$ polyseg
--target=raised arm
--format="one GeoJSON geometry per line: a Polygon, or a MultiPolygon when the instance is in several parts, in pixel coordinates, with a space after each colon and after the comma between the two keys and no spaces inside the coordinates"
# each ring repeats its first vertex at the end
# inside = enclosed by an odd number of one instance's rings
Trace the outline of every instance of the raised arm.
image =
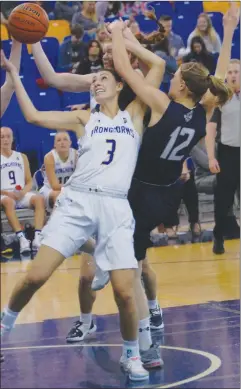
{"type": "MultiPolygon", "coordinates": [[[[9,74],[7,72],[6,76],[6,80],[4,84],[1,88],[1,96],[0,113],[1,117],[2,117],[8,106],[12,96],[14,90],[11,78],[9,74]]],[[[13,39],[12,41],[12,45],[10,57],[10,61],[14,64],[17,70],[18,73],[19,71],[20,66],[21,54],[22,44],[13,39]]]]}
{"type": "Polygon", "coordinates": [[[74,92],[78,92],[89,91],[91,83],[93,78],[93,74],[81,75],[77,75],[69,73],[56,73],[45,54],[43,50],[40,42],[32,45],[32,49],[35,61],[41,75],[45,82],[49,85],[63,91],[74,92]]]}
{"type": "MultiPolygon", "coordinates": [[[[128,56],[126,51],[125,44],[122,32],[121,25],[116,23],[111,26],[113,49],[113,58],[116,71],[121,75],[136,94],[140,99],[144,103],[152,109],[162,114],[168,106],[170,101],[168,97],[162,92],[156,88],[148,84],[146,80],[141,78],[139,74],[132,69],[128,56]]],[[[130,44],[130,49],[132,49],[138,57],[140,57],[143,62],[150,63],[155,55],[142,47],[135,45],[135,50],[133,45],[130,44]]],[[[161,61],[165,62],[160,58],[156,56],[159,62],[159,66],[164,67],[164,65],[161,61]]]]}
{"type": "Polygon", "coordinates": [[[10,61],[6,59],[3,52],[1,52],[1,63],[10,74],[17,98],[22,111],[25,118],[28,122],[50,129],[63,130],[71,130],[77,133],[78,136],[82,136],[84,134],[82,125],[86,125],[90,115],[87,111],[73,111],[69,112],[53,111],[39,111],[35,108],[26,92],[24,87],[19,76],[15,67],[10,61]]]}
{"type": "MultiPolygon", "coordinates": [[[[223,18],[224,33],[223,40],[220,52],[218,59],[215,73],[215,77],[216,77],[223,81],[225,80],[227,71],[231,56],[231,51],[233,35],[236,28],[239,22],[240,14],[240,10],[234,2],[232,2],[229,9],[223,18]]],[[[208,114],[211,115],[213,109],[216,105],[217,101],[215,96],[209,90],[203,98],[201,102],[204,106],[208,114]]]]}

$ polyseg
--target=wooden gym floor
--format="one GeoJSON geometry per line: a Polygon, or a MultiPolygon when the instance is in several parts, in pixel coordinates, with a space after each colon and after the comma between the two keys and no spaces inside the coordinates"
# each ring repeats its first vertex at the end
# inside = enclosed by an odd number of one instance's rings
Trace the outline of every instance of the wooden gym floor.
{"type": "MultiPolygon", "coordinates": [[[[121,341],[119,332],[117,311],[113,299],[110,285],[98,293],[94,309],[97,332],[84,342],[73,346],[66,344],[65,338],[73,322],[79,316],[79,307],[77,293],[80,257],[74,257],[65,261],[48,282],[35,296],[19,316],[15,329],[3,340],[2,347],[6,362],[1,364],[1,388],[8,388],[118,388],[122,387],[189,388],[239,388],[239,351],[240,339],[239,326],[240,322],[239,315],[239,252],[240,244],[239,240],[225,242],[226,254],[219,256],[213,256],[211,243],[192,244],[155,248],[149,249],[148,256],[157,275],[159,300],[164,312],[165,332],[154,333],[153,337],[162,349],[165,364],[164,369],[151,372],[149,383],[132,383],[127,381],[119,368],[120,345],[121,341]]],[[[1,307],[6,304],[14,286],[29,266],[29,260],[11,260],[1,264],[1,307]]]]}

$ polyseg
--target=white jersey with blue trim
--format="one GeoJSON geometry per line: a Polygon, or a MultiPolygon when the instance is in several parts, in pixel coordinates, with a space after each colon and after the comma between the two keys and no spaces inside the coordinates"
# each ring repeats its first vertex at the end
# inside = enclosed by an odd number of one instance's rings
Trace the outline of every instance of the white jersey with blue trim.
{"type": "Polygon", "coordinates": [[[22,154],[19,152],[13,151],[10,157],[7,157],[1,154],[1,190],[11,191],[15,190],[16,185],[20,185],[23,189],[25,185],[25,175],[24,162],[22,154]]]}
{"type": "Polygon", "coordinates": [[[141,139],[140,135],[136,132],[128,111],[119,111],[113,119],[105,115],[101,112],[96,111],[90,114],[90,118],[85,128],[85,133],[84,137],[80,138],[78,142],[79,146],[78,155],[79,157],[77,162],[76,169],[67,184],[76,189],[80,188],[84,185],[97,186],[101,188],[108,188],[112,190],[120,191],[125,193],[129,190],[138,155],[141,139]]]}
{"type": "MultiPolygon", "coordinates": [[[[65,161],[62,160],[59,155],[55,149],[51,150],[51,152],[53,156],[55,164],[55,172],[56,176],[59,181],[60,184],[65,184],[73,173],[75,169],[76,163],[76,150],[70,147],[68,159],[65,161]]],[[[44,179],[44,187],[51,188],[45,169],[45,167],[43,164],[42,168],[42,172],[44,179]]]]}

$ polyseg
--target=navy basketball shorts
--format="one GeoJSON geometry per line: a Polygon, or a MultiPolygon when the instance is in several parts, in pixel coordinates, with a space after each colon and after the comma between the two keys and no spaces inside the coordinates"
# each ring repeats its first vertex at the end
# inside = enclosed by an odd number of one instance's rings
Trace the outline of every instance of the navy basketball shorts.
{"type": "Polygon", "coordinates": [[[161,224],[168,224],[169,219],[180,202],[181,190],[181,185],[178,183],[172,185],[168,187],[154,186],[147,184],[145,184],[135,179],[133,179],[131,187],[129,191],[128,199],[132,210],[135,221],[134,242],[134,247],[136,259],[139,261],[144,260],[146,256],[146,252],[148,248],[154,246],[150,238],[150,234],[152,230],[161,224]]]}

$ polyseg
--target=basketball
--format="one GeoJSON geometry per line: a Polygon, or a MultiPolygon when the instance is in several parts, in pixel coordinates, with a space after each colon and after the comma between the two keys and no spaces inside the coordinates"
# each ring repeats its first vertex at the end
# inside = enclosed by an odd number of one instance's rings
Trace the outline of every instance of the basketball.
{"type": "Polygon", "coordinates": [[[18,41],[22,43],[31,44],[38,42],[44,37],[48,29],[49,21],[48,17],[44,9],[43,9],[38,5],[34,3],[24,3],[14,8],[9,17],[8,22],[8,26],[10,34],[18,41]]]}

